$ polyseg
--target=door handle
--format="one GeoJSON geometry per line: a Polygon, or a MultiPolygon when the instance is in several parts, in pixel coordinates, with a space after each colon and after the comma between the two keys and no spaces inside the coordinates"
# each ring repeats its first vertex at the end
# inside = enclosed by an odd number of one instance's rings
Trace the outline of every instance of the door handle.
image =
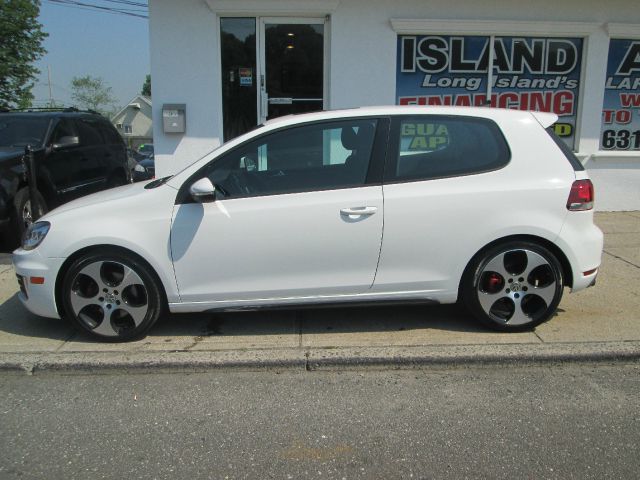
{"type": "Polygon", "coordinates": [[[365,207],[360,207],[344,208],[340,210],[341,215],[350,216],[367,216],[375,214],[377,211],[377,207],[371,207],[367,206],[365,207]]]}

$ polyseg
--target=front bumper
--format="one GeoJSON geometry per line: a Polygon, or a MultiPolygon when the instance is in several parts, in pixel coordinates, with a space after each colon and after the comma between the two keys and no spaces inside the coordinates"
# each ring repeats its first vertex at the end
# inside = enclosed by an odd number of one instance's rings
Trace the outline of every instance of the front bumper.
{"type": "Polygon", "coordinates": [[[28,310],[37,315],[52,318],[60,318],[55,299],[55,284],[58,273],[65,259],[61,258],[44,258],[37,249],[26,251],[20,248],[13,252],[12,260],[20,288],[18,297],[28,310]]]}

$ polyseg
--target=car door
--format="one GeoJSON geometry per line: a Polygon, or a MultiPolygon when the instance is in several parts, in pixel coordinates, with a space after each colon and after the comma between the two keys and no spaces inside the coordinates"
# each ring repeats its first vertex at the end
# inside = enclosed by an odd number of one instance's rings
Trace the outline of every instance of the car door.
{"type": "Polygon", "coordinates": [[[387,121],[374,119],[355,119],[286,128],[241,145],[205,167],[184,184],[175,206],[171,232],[171,253],[182,302],[259,301],[266,304],[272,299],[353,295],[366,292],[373,283],[381,245],[383,214],[381,167],[386,146],[387,121]],[[195,203],[188,193],[189,185],[206,176],[216,187],[216,200],[208,203],[195,203]]]}
{"type": "Polygon", "coordinates": [[[80,146],[79,150],[80,156],[79,168],[74,172],[74,182],[77,186],[77,197],[102,190],[105,186],[107,182],[107,159],[104,157],[108,150],[105,141],[97,127],[97,121],[90,118],[76,118],[75,123],[78,133],[80,142],[80,146]]]}
{"type": "Polygon", "coordinates": [[[65,118],[61,118],[57,122],[53,129],[48,142],[47,147],[49,151],[42,165],[46,172],[45,176],[51,180],[55,193],[51,198],[55,199],[54,204],[48,206],[51,208],[77,197],[77,190],[81,187],[78,182],[78,177],[77,172],[82,169],[80,145],[76,144],[67,145],[63,147],[54,147],[64,140],[62,139],[79,136],[72,121],[65,118]]]}

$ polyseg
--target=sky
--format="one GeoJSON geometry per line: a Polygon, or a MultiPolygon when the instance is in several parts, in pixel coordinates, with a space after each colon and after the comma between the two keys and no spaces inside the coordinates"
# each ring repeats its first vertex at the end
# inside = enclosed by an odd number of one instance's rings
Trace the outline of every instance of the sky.
{"type": "MultiPolygon", "coordinates": [[[[43,30],[49,34],[44,43],[47,53],[35,65],[41,72],[32,91],[34,98],[33,106],[40,106],[49,101],[49,89],[47,75],[47,67],[51,69],[51,83],[53,99],[57,102],[63,102],[66,107],[74,104],[71,98],[71,81],[73,77],[89,75],[102,78],[107,86],[111,87],[117,109],[125,106],[141,90],[146,76],[150,72],[148,20],[140,18],[85,9],[63,5],[43,0],[41,6],[39,21],[43,26],[43,30]]],[[[95,0],[84,3],[106,4],[95,0]]]]}

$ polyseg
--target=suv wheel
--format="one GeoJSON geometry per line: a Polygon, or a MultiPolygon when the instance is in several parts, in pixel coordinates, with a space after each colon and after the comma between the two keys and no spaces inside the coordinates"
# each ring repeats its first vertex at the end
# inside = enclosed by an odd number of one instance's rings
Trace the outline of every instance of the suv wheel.
{"type": "MultiPolygon", "coordinates": [[[[14,231],[17,237],[13,240],[19,244],[20,243],[24,232],[33,222],[33,213],[28,187],[24,187],[15,194],[14,201],[14,210],[13,214],[15,227],[14,231]]],[[[36,192],[38,218],[48,211],[45,200],[44,199],[40,192],[36,192]]]]}
{"type": "Polygon", "coordinates": [[[505,331],[518,331],[532,328],[547,320],[554,314],[562,296],[564,284],[561,267],[558,260],[550,251],[535,243],[518,241],[506,243],[490,249],[482,254],[473,262],[470,272],[463,281],[462,295],[469,310],[486,325],[493,329],[505,331]]]}

